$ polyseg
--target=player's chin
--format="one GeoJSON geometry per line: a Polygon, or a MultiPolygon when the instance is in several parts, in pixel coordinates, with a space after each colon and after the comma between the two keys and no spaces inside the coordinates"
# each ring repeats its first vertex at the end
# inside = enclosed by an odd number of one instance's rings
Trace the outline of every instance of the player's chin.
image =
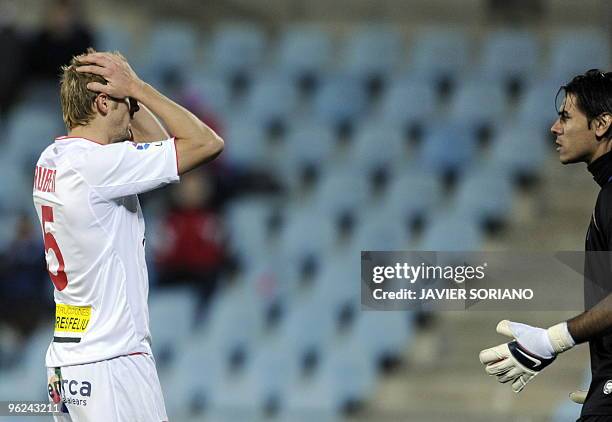
{"type": "Polygon", "coordinates": [[[571,164],[583,161],[579,159],[579,158],[566,153],[563,153],[559,155],[559,160],[562,164],[566,165],[567,164],[571,164]]]}

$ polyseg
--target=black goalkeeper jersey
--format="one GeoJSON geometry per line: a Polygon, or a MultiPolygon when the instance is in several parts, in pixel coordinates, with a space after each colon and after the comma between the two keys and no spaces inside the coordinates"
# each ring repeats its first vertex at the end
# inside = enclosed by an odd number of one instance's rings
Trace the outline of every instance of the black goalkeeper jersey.
{"type": "MultiPolygon", "coordinates": [[[[612,249],[612,151],[597,159],[587,167],[592,174],[595,180],[601,186],[591,218],[586,237],[585,246],[586,250],[584,268],[584,296],[586,309],[590,309],[612,292],[612,275],[610,253],[612,249]]],[[[592,380],[587,397],[582,409],[582,415],[612,415],[612,335],[605,335],[589,341],[592,380]]]]}

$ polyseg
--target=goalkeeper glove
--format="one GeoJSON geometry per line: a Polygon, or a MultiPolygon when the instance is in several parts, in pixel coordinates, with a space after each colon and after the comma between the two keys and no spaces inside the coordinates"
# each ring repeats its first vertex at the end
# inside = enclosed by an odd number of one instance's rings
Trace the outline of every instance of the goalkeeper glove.
{"type": "Polygon", "coordinates": [[[579,404],[584,404],[588,392],[583,390],[578,390],[569,394],[569,397],[572,402],[579,404]]]}
{"type": "Polygon", "coordinates": [[[497,332],[514,339],[511,342],[481,351],[479,356],[481,363],[485,365],[485,370],[489,375],[496,376],[499,382],[504,383],[512,381],[512,388],[515,393],[519,393],[540,371],[553,362],[557,355],[573,347],[575,343],[568,330],[566,322],[558,324],[546,330],[524,324],[503,320],[497,326],[497,332]]]}

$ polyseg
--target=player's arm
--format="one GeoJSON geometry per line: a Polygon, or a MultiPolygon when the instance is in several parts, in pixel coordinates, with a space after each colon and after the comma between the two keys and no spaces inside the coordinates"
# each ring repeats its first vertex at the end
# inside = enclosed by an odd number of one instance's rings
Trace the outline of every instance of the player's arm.
{"type": "Polygon", "coordinates": [[[150,85],[141,80],[122,57],[108,53],[91,53],[78,58],[89,65],[77,67],[77,71],[93,73],[101,76],[108,82],[104,84],[95,82],[88,84],[88,88],[97,92],[102,92],[116,98],[132,97],[150,109],[152,113],[164,122],[171,136],[175,137],[178,165],[178,173],[182,174],[204,163],[213,159],[221,153],[224,145],[223,140],[211,129],[192,113],[163,95],[150,85]]]}
{"type": "Polygon", "coordinates": [[[133,137],[133,141],[138,142],[157,141],[167,139],[170,137],[168,133],[164,127],[154,114],[143,104],[139,104],[137,109],[131,122],[131,128],[133,137]]]}

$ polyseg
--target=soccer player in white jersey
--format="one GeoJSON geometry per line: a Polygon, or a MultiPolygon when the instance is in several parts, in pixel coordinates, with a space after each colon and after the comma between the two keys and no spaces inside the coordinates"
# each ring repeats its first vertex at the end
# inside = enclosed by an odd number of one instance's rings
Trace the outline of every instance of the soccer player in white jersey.
{"type": "Polygon", "coordinates": [[[69,135],[57,139],[43,151],[36,165],[33,194],[35,207],[42,226],[48,271],[55,288],[56,315],[54,335],[46,356],[49,399],[61,404],[65,413],[55,417],[55,421],[159,422],[168,420],[152,353],[147,309],[148,279],[144,253],[144,222],[137,194],[179,181],[180,175],[216,157],[223,149],[223,140],[190,112],[164,96],[139,78],[120,54],[89,51],[86,55],[75,57],[63,70],[61,81],[61,97],[63,116],[69,135]]]}

